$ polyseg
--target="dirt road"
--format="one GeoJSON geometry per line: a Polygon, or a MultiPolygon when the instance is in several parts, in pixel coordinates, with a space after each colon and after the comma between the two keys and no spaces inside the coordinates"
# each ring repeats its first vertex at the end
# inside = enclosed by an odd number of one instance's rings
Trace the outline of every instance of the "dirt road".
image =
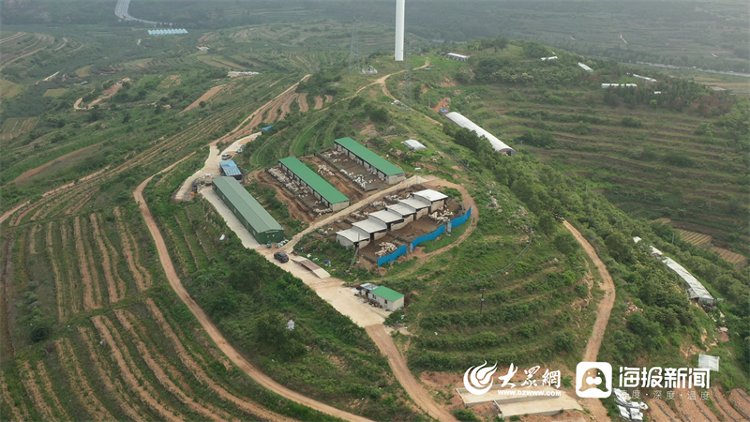
{"type": "Polygon", "coordinates": [[[450,421],[457,421],[457,419],[444,408],[436,403],[425,389],[418,383],[409,370],[404,359],[397,349],[391,337],[386,331],[383,325],[380,324],[366,327],[366,330],[383,354],[389,358],[388,361],[396,377],[412,399],[420,408],[428,413],[431,417],[443,422],[450,421]]]}
{"type": "Polygon", "coordinates": [[[211,88],[200,97],[184,109],[179,114],[186,112],[195,108],[199,106],[202,101],[207,101],[215,95],[222,89],[227,85],[225,84],[221,84],[211,88]]]}
{"type": "MultiPolygon", "coordinates": [[[[188,307],[206,332],[222,351],[237,366],[265,388],[290,400],[339,418],[351,421],[365,422],[370,420],[360,416],[349,413],[309,398],[285,387],[273,380],[254,366],[231,345],[227,341],[209,318],[183,287],[170,258],[166,244],[150,211],[143,196],[143,190],[154,176],[151,176],[139,185],[133,193],[144,219],[157,247],[160,262],[171,286],[180,298],[188,307]]],[[[161,171],[168,171],[173,165],[161,171]]]]}
{"type": "MultiPolygon", "coordinates": [[[[615,300],[615,289],[613,281],[606,267],[596,253],[594,249],[591,245],[580,233],[576,228],[566,221],[563,221],[564,226],[572,233],[592,260],[601,276],[603,281],[601,287],[604,291],[604,297],[599,303],[597,309],[597,317],[593,329],[592,334],[587,343],[587,346],[583,356],[583,361],[590,362],[596,362],[597,358],[615,300]]],[[[610,420],[604,407],[599,399],[584,399],[585,406],[589,408],[597,421],[605,421],[610,420]]]]}

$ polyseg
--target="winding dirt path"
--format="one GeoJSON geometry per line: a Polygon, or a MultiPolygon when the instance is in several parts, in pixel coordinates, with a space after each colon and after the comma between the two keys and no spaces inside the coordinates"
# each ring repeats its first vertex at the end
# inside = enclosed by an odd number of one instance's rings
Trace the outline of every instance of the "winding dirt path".
{"type": "MultiPolygon", "coordinates": [[[[154,176],[151,176],[139,185],[134,192],[135,199],[138,204],[143,217],[157,247],[159,259],[171,286],[178,296],[188,307],[209,336],[230,359],[237,366],[257,382],[265,388],[290,400],[336,417],[347,420],[358,422],[365,422],[371,420],[330,406],[312,399],[281,385],[254,366],[229,343],[210,319],[184,288],[175,270],[166,245],[157,224],[148,207],[143,196],[143,190],[154,176]]],[[[161,171],[160,173],[170,170],[173,165],[161,171]]]]}
{"type": "Polygon", "coordinates": [[[211,88],[207,91],[200,97],[188,106],[178,114],[181,114],[188,111],[193,109],[199,106],[202,101],[207,101],[220,91],[227,84],[222,84],[211,88]]]}
{"type": "Polygon", "coordinates": [[[394,343],[391,336],[386,332],[385,327],[381,324],[366,326],[366,331],[376,344],[383,354],[387,357],[394,374],[400,383],[418,406],[432,417],[442,422],[453,421],[457,422],[457,419],[444,408],[436,403],[425,389],[416,380],[406,365],[406,361],[399,352],[394,343]]]}
{"type": "MultiPolygon", "coordinates": [[[[596,362],[602,342],[604,336],[616,295],[613,281],[606,267],[598,256],[590,243],[581,235],[579,231],[568,222],[564,220],[563,223],[566,229],[570,231],[581,245],[593,262],[602,278],[603,282],[600,287],[604,290],[604,296],[597,306],[597,316],[592,333],[588,341],[582,360],[586,362],[596,362]]],[[[610,420],[604,407],[599,399],[584,399],[585,406],[590,409],[597,421],[605,421],[610,420]]]]}
{"type": "Polygon", "coordinates": [[[151,298],[147,298],[145,302],[155,320],[172,343],[179,358],[195,377],[199,381],[215,392],[224,400],[232,403],[244,411],[262,418],[279,422],[292,422],[293,420],[270,411],[262,407],[251,401],[242,399],[232,394],[219,385],[211,378],[207,374],[190,355],[185,348],[170,325],[168,324],[160,310],[151,298]]]}

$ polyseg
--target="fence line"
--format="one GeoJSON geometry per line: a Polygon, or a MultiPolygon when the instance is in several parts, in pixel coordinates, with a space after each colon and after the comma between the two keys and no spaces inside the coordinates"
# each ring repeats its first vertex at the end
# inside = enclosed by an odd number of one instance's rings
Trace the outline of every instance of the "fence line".
{"type": "Polygon", "coordinates": [[[463,224],[469,219],[471,215],[472,207],[470,207],[464,215],[451,220],[451,228],[455,228],[463,224]]]}
{"type": "Polygon", "coordinates": [[[403,245],[394,252],[388,255],[383,256],[378,258],[378,267],[384,264],[389,262],[394,261],[399,257],[407,253],[407,245],[403,245]]]}

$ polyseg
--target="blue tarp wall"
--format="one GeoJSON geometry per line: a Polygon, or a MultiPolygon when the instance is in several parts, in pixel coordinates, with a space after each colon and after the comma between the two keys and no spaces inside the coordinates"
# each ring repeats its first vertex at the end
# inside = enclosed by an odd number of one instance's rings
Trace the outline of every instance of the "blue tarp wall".
{"type": "Polygon", "coordinates": [[[411,244],[413,248],[422,243],[426,241],[434,240],[435,239],[442,234],[445,233],[446,229],[445,224],[433,232],[416,238],[414,240],[411,244]]]}
{"type": "Polygon", "coordinates": [[[461,225],[467,221],[470,218],[472,209],[471,206],[466,213],[466,214],[453,220],[451,220],[451,227],[452,229],[457,227],[461,225]]]}
{"type": "Polygon", "coordinates": [[[394,252],[388,255],[383,256],[378,258],[378,267],[384,264],[389,262],[394,261],[399,257],[407,253],[407,245],[403,245],[394,252]]]}
{"type": "MultiPolygon", "coordinates": [[[[424,242],[433,240],[446,232],[446,225],[443,225],[433,232],[416,238],[410,245],[412,249],[424,242]]],[[[394,253],[378,258],[378,266],[395,260],[402,255],[407,254],[407,245],[403,245],[397,249],[394,253]]],[[[470,207],[467,212],[462,216],[455,219],[450,222],[452,228],[458,227],[466,222],[470,218],[472,209],[470,207]]]]}

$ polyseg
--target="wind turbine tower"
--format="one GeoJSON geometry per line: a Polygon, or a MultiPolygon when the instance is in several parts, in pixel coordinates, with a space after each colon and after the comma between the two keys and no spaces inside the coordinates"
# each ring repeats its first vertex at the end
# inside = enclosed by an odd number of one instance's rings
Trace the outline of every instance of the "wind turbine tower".
{"type": "Polygon", "coordinates": [[[405,5],[405,0],[397,0],[396,7],[396,22],[395,45],[395,61],[400,62],[404,60],[404,27],[405,5]]]}

